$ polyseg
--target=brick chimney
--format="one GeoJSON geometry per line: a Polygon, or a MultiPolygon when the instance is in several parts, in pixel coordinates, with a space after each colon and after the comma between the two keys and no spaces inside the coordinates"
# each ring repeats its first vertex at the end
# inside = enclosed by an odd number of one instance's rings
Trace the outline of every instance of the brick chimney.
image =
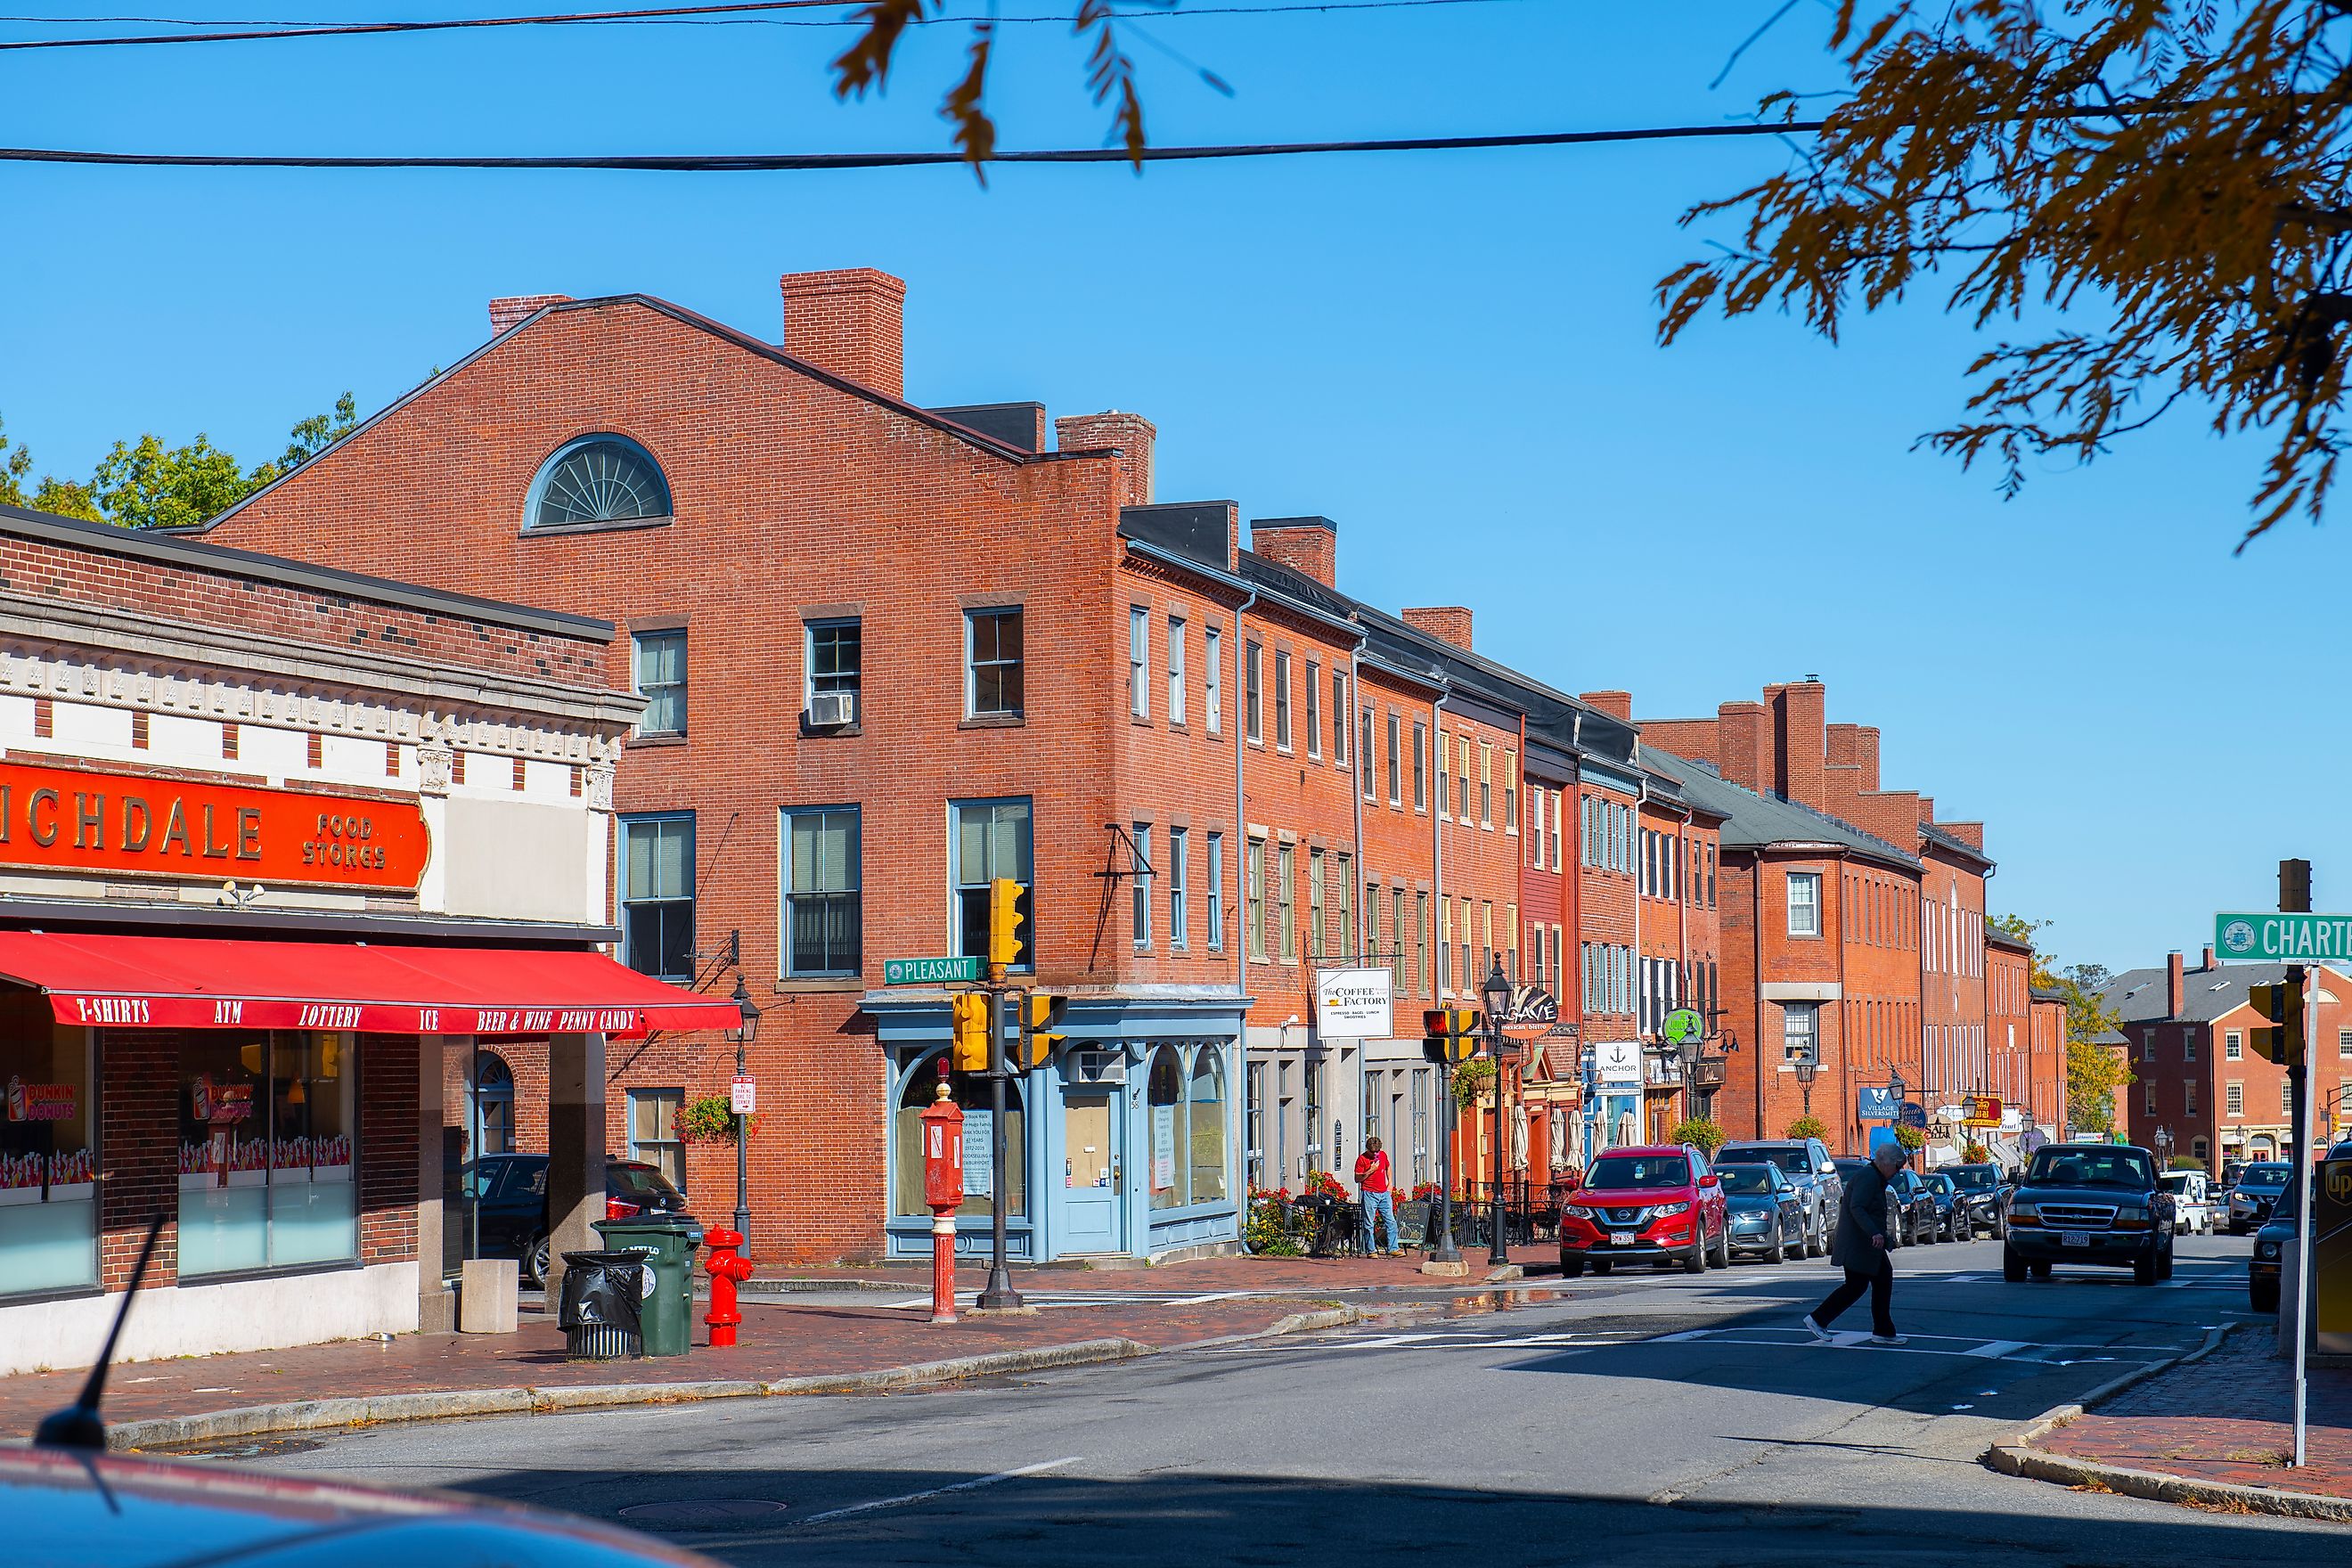
{"type": "Polygon", "coordinates": [[[1140,415],[1112,410],[1097,414],[1060,417],[1055,421],[1058,450],[1064,452],[1116,450],[1121,479],[1120,506],[1146,506],[1153,501],[1155,426],[1140,415]]]}
{"type": "Polygon", "coordinates": [[[1408,608],[1400,611],[1401,618],[1415,629],[1467,651],[1473,650],[1473,613],[1468,607],[1454,606],[1408,608]]]}
{"type": "Polygon", "coordinates": [[[1311,516],[1253,520],[1250,525],[1253,552],[1336,589],[1336,524],[1327,518],[1311,516]]]}
{"type": "Polygon", "coordinates": [[[819,368],[894,399],[904,399],[904,304],[906,286],[903,280],[877,269],[864,268],[784,275],[780,279],[783,313],[783,348],[788,353],[819,368]]]}
{"type": "Polygon", "coordinates": [[[1948,835],[1961,840],[1980,852],[1984,849],[1984,829],[1982,822],[1939,822],[1934,825],[1948,835]]]}
{"type": "Polygon", "coordinates": [[[1760,702],[1738,701],[1719,704],[1717,721],[1717,764],[1721,777],[1760,794],[1771,790],[1772,783],[1764,776],[1769,761],[1765,707],[1760,702]]]}
{"type": "Polygon", "coordinates": [[[2185,1008],[2185,992],[2182,953],[2176,949],[2168,954],[2167,973],[2168,1018],[2178,1019],[2183,1015],[2185,1008]]]}
{"type": "Polygon", "coordinates": [[[2216,969],[2217,965],[2216,949],[2210,943],[2202,948],[2202,959],[2200,967],[2203,971],[2210,972],[2216,969]]]}
{"type": "Polygon", "coordinates": [[[1860,772],[1859,785],[1864,792],[1874,792],[1880,789],[1880,750],[1881,731],[1876,726],[1858,726],[1856,730],[1854,761],[1860,772]]]}
{"type": "Polygon", "coordinates": [[[1829,810],[1825,776],[1826,751],[1825,688],[1819,681],[1806,680],[1767,689],[1774,719],[1774,766],[1778,794],[1819,811],[1829,810]]]}
{"type": "Polygon", "coordinates": [[[561,294],[536,294],[521,296],[494,298],[488,303],[488,311],[494,336],[501,333],[542,308],[551,304],[568,302],[572,297],[561,294]]]}
{"type": "Polygon", "coordinates": [[[1583,692],[1580,700],[1590,706],[1622,721],[1631,722],[1631,693],[1625,690],[1608,689],[1583,692]]]}

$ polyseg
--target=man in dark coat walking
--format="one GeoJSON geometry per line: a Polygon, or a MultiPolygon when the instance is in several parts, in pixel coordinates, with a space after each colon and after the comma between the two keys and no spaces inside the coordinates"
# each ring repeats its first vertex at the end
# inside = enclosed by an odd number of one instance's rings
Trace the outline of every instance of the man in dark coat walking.
{"type": "Polygon", "coordinates": [[[1906,1152],[1900,1143],[1891,1139],[1874,1152],[1871,1164],[1845,1184],[1831,1252],[1832,1261],[1843,1268],[1846,1278],[1803,1322],[1820,1342],[1832,1342],[1828,1326],[1867,1290],[1871,1298],[1874,1332],[1868,1343],[1895,1347],[1907,1342],[1895,1330],[1890,1310],[1893,1273],[1887,1248],[1887,1195],[1889,1184],[1906,1162],[1906,1152]]]}

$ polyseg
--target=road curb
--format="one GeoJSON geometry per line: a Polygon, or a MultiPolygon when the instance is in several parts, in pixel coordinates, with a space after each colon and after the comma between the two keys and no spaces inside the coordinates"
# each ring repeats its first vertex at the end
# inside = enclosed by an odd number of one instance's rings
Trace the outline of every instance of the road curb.
{"type": "Polygon", "coordinates": [[[2062,1485],[2088,1487],[2149,1500],[2352,1524],[2352,1499],[2198,1479],[2050,1453],[2030,1447],[2033,1442],[2126,1389],[2174,1367],[2190,1364],[2211,1354],[2240,1324],[2209,1329],[2204,1343],[2194,1351],[2124,1373],[2086,1393],[2080,1400],[2053,1407],[2015,1436],[1988,1447],[1980,1461],[1999,1473],[2062,1485]]]}

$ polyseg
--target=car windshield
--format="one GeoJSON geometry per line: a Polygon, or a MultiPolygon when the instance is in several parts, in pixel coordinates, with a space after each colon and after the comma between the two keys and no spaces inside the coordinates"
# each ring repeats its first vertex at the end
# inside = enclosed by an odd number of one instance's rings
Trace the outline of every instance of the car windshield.
{"type": "Polygon", "coordinates": [[[2239,1184],[2243,1186],[2274,1188],[2283,1188],[2288,1180],[2289,1167],[2284,1163],[2260,1163],[2247,1166],[2240,1175],[2239,1184]]]}
{"type": "Polygon", "coordinates": [[[2102,1147],[2046,1147],[2036,1152],[2027,1178],[2030,1183],[2065,1186],[2108,1185],[2147,1190],[2156,1186],[2152,1164],[2145,1152],[2124,1146],[2102,1147]]]}
{"type": "Polygon", "coordinates": [[[1997,1167],[1990,1164],[1969,1164],[1944,1173],[1956,1187],[1972,1192],[1992,1190],[2000,1184],[2000,1173],[1997,1167]]]}
{"type": "Polygon", "coordinates": [[[1586,1186],[1604,1190],[1677,1187],[1690,1184],[1690,1170],[1687,1159],[1681,1155],[1643,1156],[1609,1155],[1595,1161],[1587,1175],[1586,1186]]]}
{"type": "Polygon", "coordinates": [[[1756,1164],[1717,1165],[1717,1173],[1720,1177],[1723,1189],[1727,1194],[1769,1194],[1776,1190],[1770,1169],[1756,1164]]]}
{"type": "Polygon", "coordinates": [[[1948,1195],[1956,1190],[1950,1177],[1946,1173],[1939,1173],[1926,1178],[1927,1184],[1941,1194],[1948,1195]]]}
{"type": "Polygon", "coordinates": [[[1718,1161],[1748,1163],[1770,1163],[1791,1174],[1808,1173],[1810,1166],[1806,1151],[1801,1147],[1769,1147],[1728,1145],[1719,1151],[1718,1161]]]}
{"type": "Polygon", "coordinates": [[[683,1205],[683,1194],[656,1167],[614,1163],[607,1165],[607,1187],[613,1194],[628,1199],[648,1198],[668,1205],[683,1205]]]}

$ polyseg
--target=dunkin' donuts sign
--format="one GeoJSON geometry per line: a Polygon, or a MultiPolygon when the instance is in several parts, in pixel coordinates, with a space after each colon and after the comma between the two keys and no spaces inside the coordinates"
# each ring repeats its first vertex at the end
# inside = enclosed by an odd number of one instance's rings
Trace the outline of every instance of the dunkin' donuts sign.
{"type": "Polygon", "coordinates": [[[429,835],[415,803],[241,785],[226,785],[20,763],[0,763],[0,867],[302,885],[414,891],[429,856],[429,835]]]}

